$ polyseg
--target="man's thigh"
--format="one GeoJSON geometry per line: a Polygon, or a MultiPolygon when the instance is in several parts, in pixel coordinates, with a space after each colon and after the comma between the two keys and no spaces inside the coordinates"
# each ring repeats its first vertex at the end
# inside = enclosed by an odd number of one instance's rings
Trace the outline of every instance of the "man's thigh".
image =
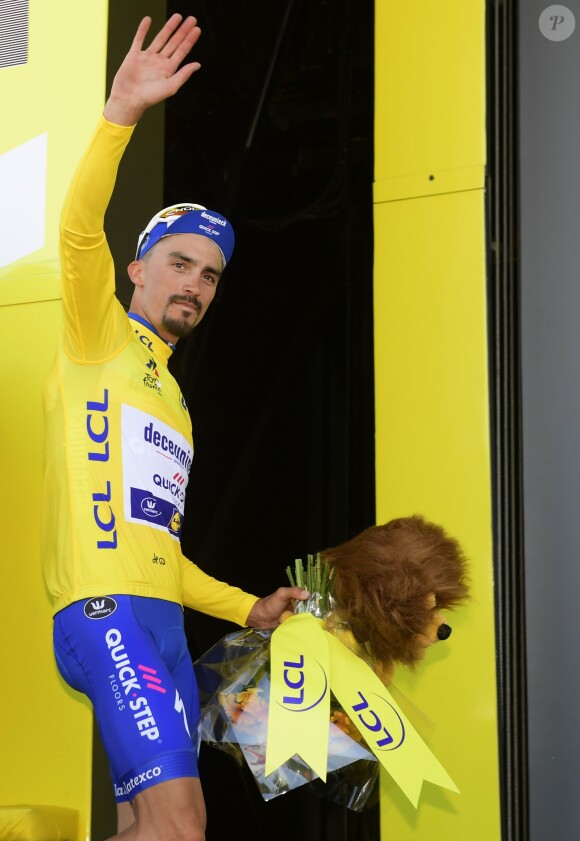
{"type": "Polygon", "coordinates": [[[183,633],[181,606],[157,600],[140,599],[136,603],[149,602],[146,612],[134,608],[134,596],[107,597],[106,605],[115,605],[111,612],[96,619],[90,617],[92,603],[100,604],[104,599],[95,599],[71,605],[55,617],[55,652],[61,672],[69,684],[91,698],[109,761],[118,799],[133,799],[138,793],[167,780],[197,776],[197,750],[195,726],[198,710],[193,668],[185,647],[185,656],[180,649],[179,633],[183,633]]]}

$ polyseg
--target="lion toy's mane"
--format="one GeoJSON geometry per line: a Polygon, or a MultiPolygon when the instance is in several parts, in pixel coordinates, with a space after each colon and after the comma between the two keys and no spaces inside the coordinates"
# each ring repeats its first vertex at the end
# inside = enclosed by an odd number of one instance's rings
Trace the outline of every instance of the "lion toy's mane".
{"type": "Polygon", "coordinates": [[[348,623],[356,640],[369,646],[374,658],[382,664],[402,663],[412,667],[422,658],[425,649],[418,641],[432,620],[434,595],[437,610],[455,607],[468,597],[467,562],[460,544],[440,526],[416,515],[397,519],[367,529],[339,546],[321,551],[322,558],[331,566],[334,579],[334,596],[341,621],[348,623]]]}

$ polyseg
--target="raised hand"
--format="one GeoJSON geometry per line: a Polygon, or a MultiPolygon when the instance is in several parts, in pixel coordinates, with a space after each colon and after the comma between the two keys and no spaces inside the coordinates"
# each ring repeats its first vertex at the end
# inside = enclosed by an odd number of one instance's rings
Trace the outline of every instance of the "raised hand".
{"type": "Polygon", "coordinates": [[[173,14],[146,49],[142,48],[151,24],[151,17],[145,17],[139,25],[130,49],[115,76],[104,112],[105,119],[117,124],[129,126],[135,124],[147,108],[174,95],[200,66],[199,62],[192,62],[179,67],[200,36],[201,32],[194,17],[183,18],[178,14],[173,14]]]}

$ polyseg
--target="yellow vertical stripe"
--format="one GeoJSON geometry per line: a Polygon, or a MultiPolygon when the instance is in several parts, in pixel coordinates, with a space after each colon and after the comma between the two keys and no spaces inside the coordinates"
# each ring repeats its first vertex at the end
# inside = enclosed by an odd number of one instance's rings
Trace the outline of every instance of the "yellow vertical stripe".
{"type": "Polygon", "coordinates": [[[441,838],[451,841],[500,841],[493,587],[486,284],[485,197],[483,187],[485,156],[484,0],[399,3],[381,0],[376,5],[375,336],[377,522],[418,512],[441,524],[462,543],[470,560],[472,600],[447,618],[455,630],[450,639],[429,649],[424,663],[413,673],[399,667],[393,684],[410,717],[461,790],[459,795],[426,784],[416,812],[384,775],[382,782],[381,817],[382,837],[400,841],[441,838]]]}

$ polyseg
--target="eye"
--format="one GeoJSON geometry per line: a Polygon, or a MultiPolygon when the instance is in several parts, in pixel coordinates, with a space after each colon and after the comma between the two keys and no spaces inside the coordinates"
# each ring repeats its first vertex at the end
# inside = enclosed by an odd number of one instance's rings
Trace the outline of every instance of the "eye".
{"type": "Polygon", "coordinates": [[[204,281],[209,285],[213,285],[217,284],[217,279],[214,275],[208,274],[206,274],[202,276],[204,281]]]}

